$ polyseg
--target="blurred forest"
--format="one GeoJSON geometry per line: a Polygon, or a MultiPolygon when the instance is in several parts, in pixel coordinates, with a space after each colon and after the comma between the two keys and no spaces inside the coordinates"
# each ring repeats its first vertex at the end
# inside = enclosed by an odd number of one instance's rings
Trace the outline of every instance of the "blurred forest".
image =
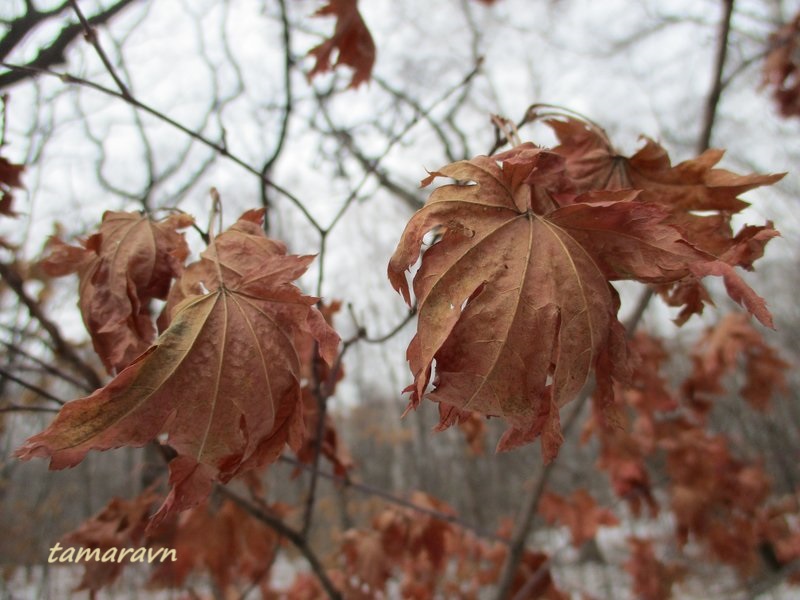
{"type": "MultiPolygon", "coordinates": [[[[315,425],[325,415],[328,451],[311,449],[305,458],[289,452],[262,473],[226,486],[253,504],[256,498],[299,529],[326,569],[346,561],[348,533],[371,527],[389,508],[411,519],[427,517],[504,548],[515,539],[532,495],[539,510],[519,539],[542,559],[531,568],[535,585],[514,584],[515,598],[791,598],[800,574],[800,314],[796,296],[800,286],[800,178],[800,5],[782,0],[611,0],[600,3],[587,0],[362,0],[357,7],[375,45],[374,67],[361,55],[349,63],[341,38],[336,68],[321,69],[318,48],[347,25],[334,14],[315,14],[323,6],[356,5],[344,0],[4,0],[0,5],[1,166],[4,203],[0,212],[0,532],[1,598],[58,598],[80,583],[82,569],[46,563],[49,548],[117,498],[132,499],[165,482],[165,460],[156,445],[91,454],[73,469],[48,472],[46,460],[18,461],[12,453],[30,436],[46,427],[62,404],[105,385],[112,377],[96,354],[77,305],[78,277],[50,277],[39,262],[52,251],[51,235],[71,244],[96,232],[104,211],[141,211],[158,219],[179,211],[193,215],[198,226],[184,231],[195,261],[209,229],[223,230],[250,208],[266,208],[264,230],[295,254],[318,256],[298,284],[305,293],[322,298],[343,341],[341,380],[322,404],[309,407],[315,425]],[[649,489],[621,492],[587,401],[572,403],[561,412],[566,439],[555,462],[544,466],[539,443],[496,454],[504,423],[478,416],[441,432],[434,402],[408,412],[402,390],[412,381],[405,358],[416,318],[386,279],[386,266],[407,221],[431,193],[418,185],[430,170],[502,148],[509,123],[519,124],[520,138],[549,147],[558,143],[550,129],[528,118],[532,106],[563,107],[600,124],[625,157],[642,147],[641,135],[658,141],[676,164],[714,147],[727,150],[719,166],[737,173],[788,173],[780,182],[745,194],[749,207],[732,218],[736,228],[772,221],[780,232],[745,279],[768,302],[776,330],[750,322],[717,281],[707,283],[714,304],[678,328],[677,311],[633,282],[615,283],[622,299],[620,321],[634,324],[636,341],[661,368],[664,388],[677,403],[659,414],[660,424],[702,411],[708,437],[683,456],[663,446],[642,458],[649,489]],[[683,464],[709,459],[686,489],[712,482],[726,469],[736,471],[736,490],[697,518],[748,519],[735,498],[765,495],[757,510],[781,510],[781,544],[754,525],[726,555],[699,530],[682,531],[675,488],[683,464]],[[549,494],[568,499],[581,489],[617,517],[579,542],[538,503],[549,494]],[[718,378],[718,388],[698,389],[702,369],[718,378]],[[773,370],[755,374],[765,356],[773,370]]],[[[213,558],[198,558],[192,575],[162,597],[325,597],[316,587],[303,596],[294,573],[308,571],[303,548],[286,542],[258,576],[218,577],[213,558]],[[285,568],[269,583],[269,566],[285,568]]],[[[148,598],[146,565],[137,565],[96,597],[148,598]]],[[[405,583],[346,597],[410,597],[405,583]]],[[[495,598],[504,553],[491,580],[476,597],[495,598]]],[[[434,597],[473,597],[451,588],[434,597]]],[[[156,316],[165,302],[155,299],[150,307],[156,316]]]]}

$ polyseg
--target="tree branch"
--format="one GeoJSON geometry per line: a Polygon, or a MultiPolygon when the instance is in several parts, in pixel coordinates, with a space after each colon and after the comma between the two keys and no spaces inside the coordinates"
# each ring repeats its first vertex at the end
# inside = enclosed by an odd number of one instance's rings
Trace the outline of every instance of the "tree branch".
{"type": "Polygon", "coordinates": [[[49,335],[53,343],[55,353],[73,366],[77,371],[94,390],[102,387],[101,379],[94,370],[79,356],[75,350],[62,336],[58,328],[44,313],[40,305],[25,291],[23,282],[19,274],[8,265],[0,261],[0,274],[19,299],[28,309],[30,315],[38,321],[49,335]]]}
{"type": "MultiPolygon", "coordinates": [[[[35,58],[25,65],[25,69],[12,69],[11,72],[0,75],[0,89],[13,85],[29,78],[34,77],[51,68],[66,61],[65,54],[67,49],[78,36],[84,31],[84,27],[79,23],[73,23],[63,28],[54,41],[49,45],[41,49],[35,58]]],[[[46,12],[28,12],[16,30],[12,27],[11,31],[0,41],[0,59],[5,59],[14,47],[19,44],[28,33],[46,19],[62,11],[68,6],[70,2],[66,2],[57,9],[46,12]]],[[[120,0],[116,4],[86,20],[90,26],[95,27],[106,23],[128,6],[132,4],[138,0],[120,0]]]]}
{"type": "Polygon", "coordinates": [[[308,544],[306,537],[290,527],[279,518],[269,514],[232,491],[219,484],[216,488],[221,494],[231,500],[255,518],[266,524],[291,542],[300,552],[308,562],[312,570],[331,600],[341,600],[342,596],[328,576],[319,559],[308,544]]]}

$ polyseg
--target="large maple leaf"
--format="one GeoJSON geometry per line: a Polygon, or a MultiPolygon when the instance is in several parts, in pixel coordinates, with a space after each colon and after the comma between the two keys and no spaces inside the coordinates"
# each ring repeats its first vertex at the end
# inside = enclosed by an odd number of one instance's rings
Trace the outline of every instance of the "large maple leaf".
{"type": "Polygon", "coordinates": [[[141,446],[165,431],[178,456],[169,463],[172,491],[154,520],[154,525],[171,511],[183,510],[199,503],[210,491],[214,480],[223,482],[240,473],[277,459],[286,442],[296,449],[302,441],[303,427],[299,374],[301,366],[295,347],[298,338],[310,335],[317,339],[323,359],[332,362],[339,338],[313,306],[317,298],[305,296],[291,283],[305,271],[314,257],[287,255],[283,245],[265,237],[260,226],[264,211],[250,211],[227,231],[216,237],[198,262],[188,267],[175,289],[181,299],[173,309],[171,323],[155,343],[112,381],[88,397],[67,403],[48,429],[32,437],[15,453],[19,458],[50,457],[51,470],[77,465],[90,450],[103,450],[123,446],[141,446]]]}
{"type": "MultiPolygon", "coordinates": [[[[671,283],[692,275],[713,274],[720,261],[690,244],[668,220],[671,212],[659,203],[634,201],[638,191],[592,191],[577,196],[566,192],[572,185],[566,175],[564,158],[526,143],[504,154],[453,163],[430,175],[425,184],[440,176],[464,182],[435,189],[425,206],[411,218],[388,267],[390,283],[411,302],[405,272],[418,260],[424,236],[434,228],[444,233],[424,254],[413,283],[418,305],[418,330],[406,353],[415,381],[408,389],[414,407],[426,392],[435,362],[436,373],[429,399],[455,408],[504,417],[512,426],[500,443],[500,450],[527,442],[541,435],[545,460],[553,459],[561,442],[559,409],[575,397],[594,368],[600,398],[612,399],[612,380],[626,376],[626,347],[623,328],[617,317],[618,297],[609,280],[630,279],[650,283],[671,283]]],[[[766,311],[761,299],[745,285],[739,297],[747,306],[766,311]]]]}
{"type": "Polygon", "coordinates": [[[178,230],[190,226],[194,220],[187,214],[175,214],[161,221],[153,221],[140,213],[108,211],[104,214],[100,230],[84,241],[81,246],[70,246],[54,236],[48,243],[49,253],[41,262],[42,269],[51,276],[61,276],[77,272],[79,276],[79,307],[96,352],[109,372],[113,374],[127,366],[153,342],[156,333],[149,307],[150,299],[165,299],[173,279],[181,274],[189,250],[183,235],[178,230]]]}

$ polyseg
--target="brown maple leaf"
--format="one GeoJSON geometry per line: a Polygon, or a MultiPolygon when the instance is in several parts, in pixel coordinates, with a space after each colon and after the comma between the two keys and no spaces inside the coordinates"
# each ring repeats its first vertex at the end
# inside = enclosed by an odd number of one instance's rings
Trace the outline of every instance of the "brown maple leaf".
{"type": "Polygon", "coordinates": [[[769,44],[770,50],[766,57],[763,67],[763,84],[773,88],[773,97],[778,105],[780,114],[784,117],[800,116],[800,58],[798,58],[798,48],[800,48],[800,11],[790,22],[782,26],[770,37],[769,44]]]}
{"type": "Polygon", "coordinates": [[[674,584],[682,580],[686,572],[685,568],[676,564],[667,565],[656,558],[652,541],[631,536],[628,540],[631,547],[631,556],[624,566],[633,579],[633,590],[637,598],[644,600],[668,600],[672,597],[672,589],[674,584]]]}
{"type": "MultiPolygon", "coordinates": [[[[0,157],[0,215],[14,218],[19,215],[13,210],[13,197],[12,188],[22,188],[21,175],[25,168],[24,165],[13,164],[4,157],[0,157]]],[[[13,250],[15,246],[0,236],[0,247],[2,247],[13,250]]]]}
{"type": "MultiPolygon", "coordinates": [[[[751,271],[753,261],[763,255],[765,243],[778,235],[771,222],[761,226],[747,226],[734,236],[731,226],[731,216],[749,205],[738,197],[751,189],[775,183],[786,174],[754,175],[740,175],[715,167],[725,153],[721,150],[709,149],[696,158],[673,165],[665,149],[653,140],[645,137],[645,145],[630,158],[621,155],[614,148],[603,130],[592,123],[566,116],[545,121],[556,133],[560,143],[553,151],[565,157],[567,169],[574,191],[640,189],[635,201],[657,203],[667,208],[671,213],[665,221],[678,229],[684,239],[703,251],[719,258],[713,269],[678,282],[660,286],[658,290],[669,305],[683,308],[676,321],[680,326],[693,314],[701,313],[705,304],[712,301],[698,279],[706,275],[719,275],[724,277],[727,288],[735,295],[743,289],[741,280],[731,267],[741,266],[751,271]]],[[[751,303],[747,310],[758,311],[756,304],[745,298],[746,292],[740,299],[751,303]]],[[[759,319],[768,324],[765,313],[760,312],[759,319]]]]}
{"type": "Polygon", "coordinates": [[[214,480],[225,482],[235,475],[277,459],[287,441],[296,450],[302,441],[302,409],[299,378],[300,362],[295,347],[296,338],[309,335],[318,340],[322,357],[329,362],[334,358],[339,338],[313,306],[317,299],[304,295],[291,283],[305,271],[314,257],[286,255],[284,246],[265,237],[260,225],[264,211],[246,213],[235,225],[215,238],[200,260],[187,268],[176,290],[186,297],[173,309],[171,324],[151,347],[108,384],[90,396],[66,404],[48,429],[30,438],[16,453],[19,458],[50,457],[51,470],[74,466],[91,450],[103,450],[123,446],[141,446],[165,431],[178,456],[169,463],[172,490],[154,520],[198,504],[210,491],[214,480]]]}
{"type": "Polygon", "coordinates": [[[319,9],[313,16],[336,16],[337,20],[334,32],[331,38],[310,50],[309,55],[316,57],[316,63],[308,75],[309,79],[320,73],[324,73],[342,64],[350,65],[354,71],[349,87],[354,88],[369,80],[375,60],[375,43],[357,7],[357,0],[329,0],[328,4],[319,9]],[[335,62],[331,66],[331,57],[334,51],[339,52],[335,62]]]}
{"type": "Polygon", "coordinates": [[[600,526],[618,525],[619,521],[610,510],[599,506],[591,495],[584,489],[579,489],[569,496],[563,497],[551,492],[545,492],[542,497],[538,509],[543,518],[549,523],[559,523],[565,525],[570,529],[573,545],[578,548],[585,542],[594,538],[600,526]]]}
{"type": "MultiPolygon", "coordinates": [[[[626,345],[623,327],[617,318],[618,297],[609,280],[630,279],[648,283],[671,283],[693,275],[729,274],[728,265],[692,246],[668,220],[670,212],[659,203],[635,201],[637,191],[592,191],[578,196],[564,192],[569,186],[563,157],[526,143],[504,154],[453,163],[430,175],[424,185],[441,176],[468,183],[442,186],[434,191],[425,206],[411,218],[389,263],[388,276],[393,286],[410,304],[410,293],[404,272],[418,260],[424,235],[436,227],[444,233],[424,254],[413,283],[418,305],[418,330],[406,353],[414,378],[409,405],[416,406],[425,394],[435,365],[434,390],[427,396],[434,401],[507,419],[511,427],[498,446],[503,450],[542,437],[545,461],[553,459],[562,441],[558,410],[576,396],[594,369],[599,397],[610,403],[613,379],[626,378],[626,345]]],[[[763,301],[739,277],[731,295],[767,321],[769,316],[763,301]]]]}
{"type": "MultiPolygon", "coordinates": [[[[176,560],[161,563],[151,576],[150,583],[156,587],[166,587],[184,589],[187,578],[194,572],[208,572],[217,590],[231,592],[236,584],[254,585],[268,574],[275,556],[280,540],[275,530],[251,515],[231,500],[225,499],[221,505],[216,507],[207,501],[179,515],[173,520],[163,523],[150,539],[159,545],[175,550],[176,560]]],[[[285,509],[279,505],[270,508],[269,512],[283,518],[285,509]]]]}
{"type": "Polygon", "coordinates": [[[96,351],[109,373],[114,374],[128,365],[152,343],[156,335],[149,306],[150,299],[166,299],[173,278],[181,274],[189,250],[183,235],[177,231],[192,225],[193,219],[185,214],[172,215],[161,221],[153,221],[139,213],[117,212],[109,211],[104,214],[99,232],[91,236],[79,246],[71,246],[54,237],[48,241],[48,254],[40,263],[44,272],[51,276],[61,276],[77,272],[79,276],[79,305],[83,319],[96,351]]]}
{"type": "Polygon", "coordinates": [[[692,353],[693,372],[683,385],[683,391],[691,406],[699,415],[704,416],[710,410],[713,398],[724,393],[723,376],[739,369],[741,359],[744,363],[745,382],[741,390],[742,395],[754,409],[763,411],[768,408],[770,399],[776,392],[788,390],[786,373],[791,365],[783,360],[775,350],[766,343],[761,333],[755,328],[746,315],[733,313],[727,315],[714,326],[708,329],[692,353]]]}
{"type": "MultiPolygon", "coordinates": [[[[64,536],[62,540],[65,544],[81,546],[91,551],[98,550],[101,558],[110,548],[118,551],[123,548],[141,546],[150,509],[160,498],[152,489],[148,489],[133,500],[114,498],[97,514],[82,523],[78,528],[64,536]]],[[[119,576],[127,563],[97,559],[83,561],[84,571],[81,581],[75,591],[86,590],[96,591],[113,583],[119,576]]]]}

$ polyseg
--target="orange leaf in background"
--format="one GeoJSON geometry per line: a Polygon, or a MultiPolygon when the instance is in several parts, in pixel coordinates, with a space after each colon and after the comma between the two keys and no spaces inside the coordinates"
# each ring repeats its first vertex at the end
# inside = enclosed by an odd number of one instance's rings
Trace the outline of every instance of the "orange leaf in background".
{"type": "MultiPolygon", "coordinates": [[[[185,589],[186,580],[194,572],[209,573],[216,589],[229,594],[236,589],[235,584],[254,585],[266,577],[272,565],[280,540],[274,529],[248,513],[231,500],[226,499],[215,509],[208,501],[179,515],[156,530],[151,540],[164,547],[175,550],[177,561],[161,562],[152,575],[149,583],[156,587],[185,589]]],[[[270,512],[284,513],[285,508],[271,507],[270,512]]],[[[275,514],[281,518],[285,514],[275,514]]]]}
{"type": "Polygon", "coordinates": [[[376,49],[373,39],[357,7],[357,0],[329,0],[328,4],[319,9],[313,16],[336,16],[337,20],[334,32],[331,38],[310,50],[309,54],[316,58],[316,63],[308,75],[309,79],[320,73],[328,72],[342,63],[353,67],[354,71],[349,87],[354,88],[369,80],[375,60],[376,49]],[[331,56],[334,51],[339,52],[335,63],[331,66],[331,56]]]}
{"type": "MultiPolygon", "coordinates": [[[[411,219],[389,264],[388,275],[393,286],[410,304],[410,293],[405,273],[418,259],[425,234],[440,227],[444,235],[425,252],[413,283],[418,305],[418,331],[406,353],[414,377],[410,405],[416,407],[425,393],[435,364],[436,373],[429,399],[464,410],[505,417],[511,426],[498,446],[502,450],[532,441],[541,434],[545,461],[553,460],[562,441],[558,410],[576,396],[594,369],[599,397],[611,402],[613,380],[627,377],[625,332],[617,318],[618,296],[608,281],[626,278],[648,283],[671,283],[693,275],[726,273],[724,264],[690,244],[668,220],[670,212],[659,203],[635,201],[637,191],[570,193],[564,158],[526,143],[504,154],[456,162],[430,174],[424,185],[441,176],[472,183],[441,186],[411,219]]],[[[730,292],[763,320],[770,322],[765,304],[742,280],[740,286],[730,292]]]]}
{"type": "Polygon", "coordinates": [[[748,463],[733,456],[728,438],[718,434],[711,434],[694,420],[678,417],[660,422],[655,432],[660,447],[665,451],[667,472],[670,478],[670,503],[675,521],[676,536],[681,546],[691,539],[705,542],[715,558],[733,566],[746,576],[752,575],[758,564],[758,545],[761,537],[757,526],[761,508],[770,494],[770,480],[763,467],[756,463],[748,463]]]}
{"type": "Polygon", "coordinates": [[[566,498],[551,492],[545,492],[542,496],[538,511],[547,522],[563,524],[570,529],[573,545],[578,548],[585,542],[594,538],[600,526],[618,525],[619,521],[609,509],[601,508],[590,494],[584,489],[579,489],[566,498]]]}
{"type": "Polygon", "coordinates": [[[303,426],[299,376],[301,365],[294,345],[299,337],[311,336],[318,340],[322,357],[329,362],[334,359],[339,338],[314,307],[317,298],[307,297],[291,283],[306,270],[313,257],[287,255],[283,244],[266,239],[260,225],[264,211],[250,211],[227,231],[216,237],[197,262],[188,267],[176,287],[175,296],[186,297],[173,308],[171,323],[155,343],[112,381],[92,395],[66,404],[47,430],[32,437],[15,453],[19,458],[51,457],[50,469],[59,469],[79,464],[89,450],[105,450],[122,446],[141,446],[162,433],[169,433],[168,442],[178,454],[169,464],[172,490],[153,521],[153,526],[171,512],[183,510],[199,503],[210,493],[213,481],[225,482],[240,473],[277,460],[286,442],[296,449],[302,441],[303,426]]]}
{"type": "Polygon", "coordinates": [[[468,451],[473,456],[480,456],[484,454],[486,437],[486,417],[475,411],[461,411],[450,405],[439,404],[440,422],[435,429],[435,431],[442,431],[455,424],[457,425],[464,435],[468,451]]]}
{"type": "Polygon", "coordinates": [[[77,272],[80,278],[79,293],[79,307],[96,351],[109,373],[115,374],[127,366],[153,342],[156,333],[149,307],[150,299],[166,299],[172,279],[181,275],[184,261],[190,252],[184,238],[177,230],[190,226],[194,220],[186,214],[173,215],[157,223],[138,213],[108,211],[104,215],[100,230],[83,242],[81,247],[68,245],[57,238],[51,238],[48,243],[49,254],[40,262],[44,272],[52,276],[61,276],[77,272]]]}
{"type": "MultiPolygon", "coordinates": [[[[335,475],[343,477],[353,466],[353,459],[347,447],[339,434],[334,422],[330,415],[326,412],[322,429],[321,450],[321,455],[328,459],[333,466],[335,475]]],[[[317,442],[316,437],[319,426],[319,411],[316,398],[308,387],[304,386],[302,390],[303,402],[303,415],[305,426],[305,436],[303,444],[296,452],[297,459],[304,464],[313,465],[316,452],[317,442]]]]}
{"type": "Polygon", "coordinates": [[[790,22],[784,25],[771,36],[769,42],[771,50],[766,57],[763,68],[763,84],[773,88],[773,97],[778,105],[780,114],[784,117],[800,116],[800,60],[797,55],[800,47],[800,12],[790,22]]]}
{"type": "Polygon", "coordinates": [[[633,590],[637,598],[644,600],[668,600],[672,598],[672,589],[675,583],[680,581],[684,577],[685,569],[678,565],[666,565],[657,559],[654,552],[652,541],[631,536],[628,540],[632,550],[630,558],[625,564],[625,568],[633,579],[633,590]]]}
{"type": "MultiPolygon", "coordinates": [[[[24,165],[13,164],[3,157],[0,157],[0,215],[12,218],[18,216],[13,207],[13,201],[14,197],[11,188],[22,188],[21,175],[25,169],[24,165]]],[[[5,248],[11,250],[15,250],[15,245],[0,236],[0,248],[5,248]]]]}
{"type": "Polygon", "coordinates": [[[697,345],[692,356],[694,367],[691,376],[684,382],[683,391],[697,413],[703,417],[710,409],[713,397],[723,394],[725,390],[722,383],[723,376],[738,370],[740,358],[744,363],[745,383],[741,390],[742,395],[754,409],[765,411],[771,398],[777,391],[787,391],[786,372],[791,365],[779,357],[778,353],[764,341],[762,334],[754,327],[746,315],[732,313],[726,315],[714,326],[708,329],[697,345]]]}
{"type": "MultiPolygon", "coordinates": [[[[159,499],[158,495],[151,490],[147,490],[133,500],[114,498],[97,514],[85,521],[75,530],[65,535],[62,541],[68,545],[76,545],[91,550],[98,550],[101,558],[107,550],[137,547],[141,547],[150,509],[159,499]]],[[[88,590],[94,592],[113,583],[119,576],[127,563],[95,559],[82,561],[84,573],[79,586],[73,591],[88,590]]]]}

